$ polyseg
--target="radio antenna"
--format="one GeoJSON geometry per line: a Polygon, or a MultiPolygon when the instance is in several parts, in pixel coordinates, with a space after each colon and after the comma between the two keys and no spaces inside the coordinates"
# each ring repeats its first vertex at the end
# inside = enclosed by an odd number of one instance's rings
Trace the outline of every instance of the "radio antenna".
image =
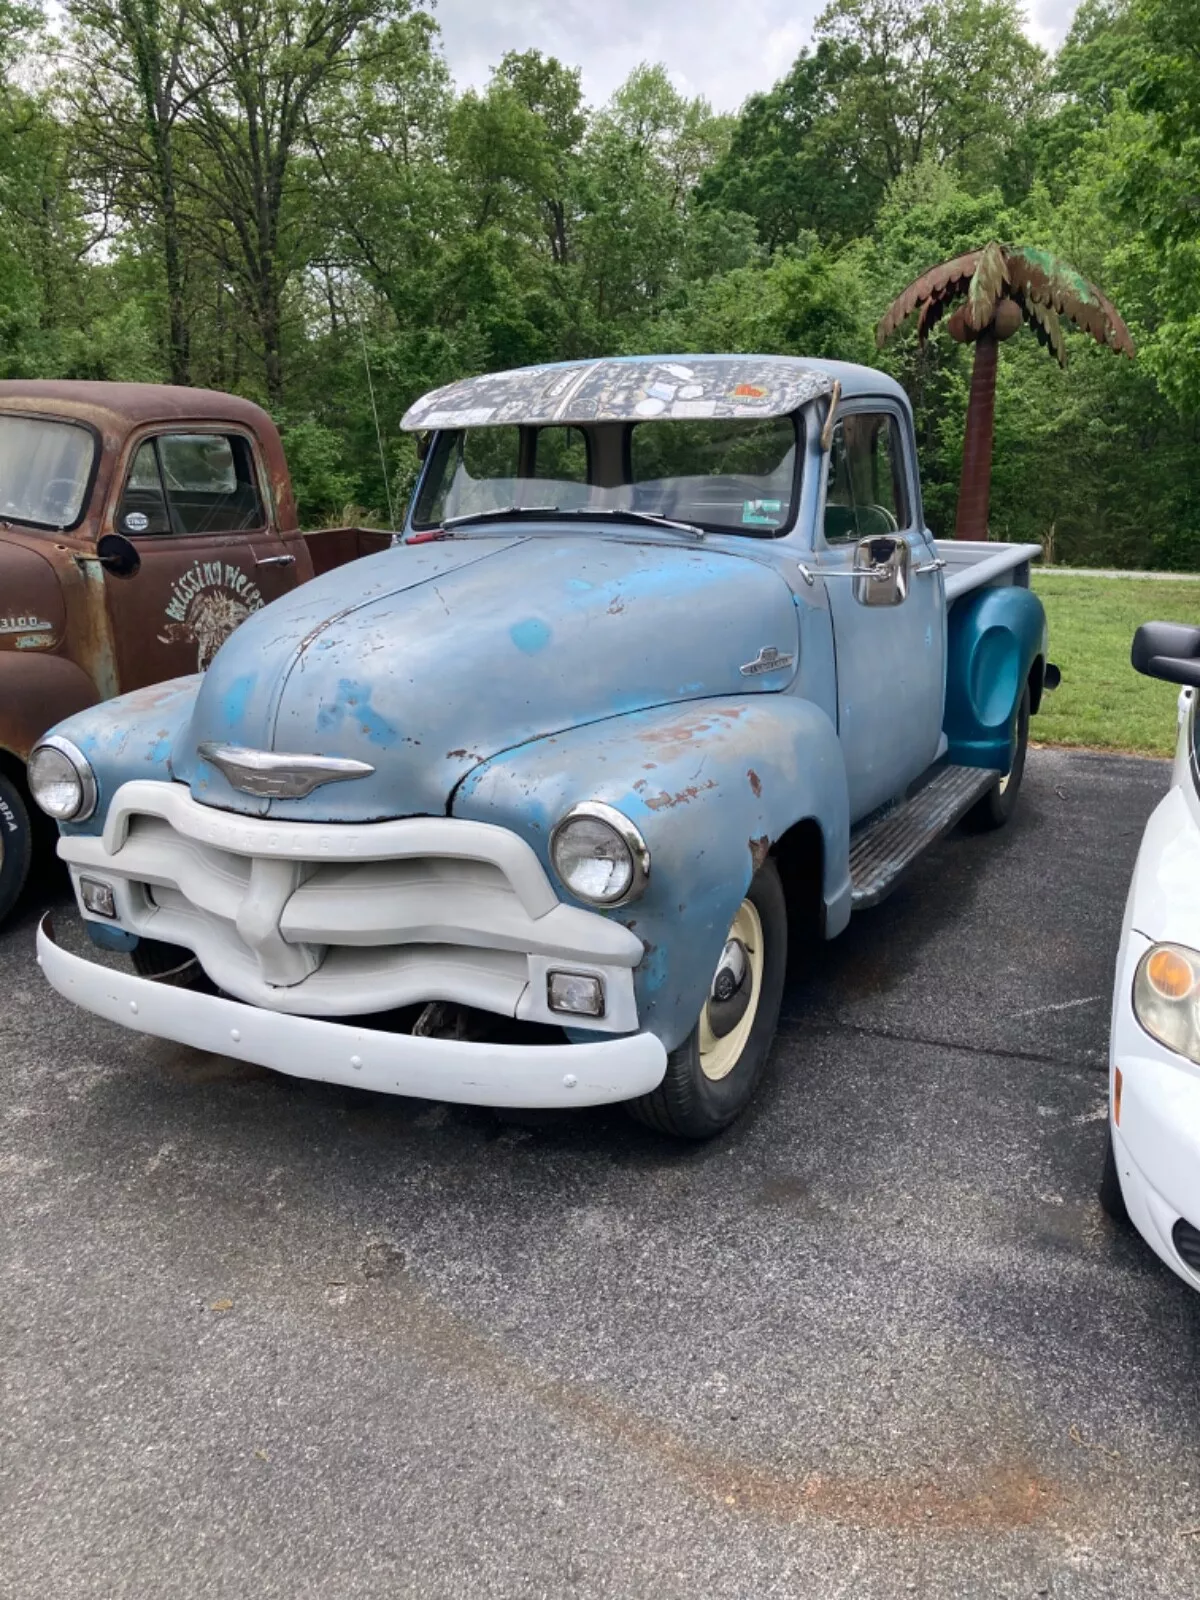
{"type": "Polygon", "coordinates": [[[391,489],[383,441],[362,318],[356,307],[356,312],[369,393],[386,496],[390,530],[394,535],[396,531],[391,489]]]}

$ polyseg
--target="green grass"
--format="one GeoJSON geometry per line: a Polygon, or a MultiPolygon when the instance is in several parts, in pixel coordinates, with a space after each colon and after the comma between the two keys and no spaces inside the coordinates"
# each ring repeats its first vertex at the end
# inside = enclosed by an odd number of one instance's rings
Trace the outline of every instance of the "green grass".
{"type": "Polygon", "coordinates": [[[1049,627],[1049,658],[1063,669],[1061,688],[1044,696],[1040,713],[1031,723],[1031,738],[1042,743],[1079,746],[1165,756],[1174,752],[1178,688],[1135,674],[1129,662],[1131,640],[1138,624],[1148,620],[1169,620],[1200,624],[1200,584],[1130,578],[1113,579],[1068,577],[1034,569],[1034,587],[1045,605],[1049,627]]]}

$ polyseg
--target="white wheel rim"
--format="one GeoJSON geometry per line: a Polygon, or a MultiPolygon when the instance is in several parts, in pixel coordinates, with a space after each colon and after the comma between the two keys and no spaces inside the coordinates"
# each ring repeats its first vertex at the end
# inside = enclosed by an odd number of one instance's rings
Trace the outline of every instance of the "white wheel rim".
{"type": "Polygon", "coordinates": [[[764,958],[762,924],[756,906],[747,898],[742,903],[727,936],[727,940],[738,940],[745,948],[749,965],[746,981],[751,985],[750,999],[745,1012],[736,1025],[724,1036],[718,1037],[713,1033],[709,1018],[709,1001],[704,1004],[699,1023],[699,1054],[701,1070],[709,1081],[720,1081],[731,1073],[740,1059],[753,1027],[759,1005],[764,958]]]}

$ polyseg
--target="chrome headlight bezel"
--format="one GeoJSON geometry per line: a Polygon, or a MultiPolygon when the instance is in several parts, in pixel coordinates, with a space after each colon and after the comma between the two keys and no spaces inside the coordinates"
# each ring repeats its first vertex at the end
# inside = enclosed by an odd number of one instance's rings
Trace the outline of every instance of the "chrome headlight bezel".
{"type": "Polygon", "coordinates": [[[641,897],[649,880],[651,860],[649,848],[637,827],[619,810],[602,802],[578,802],[557,822],[550,836],[549,847],[550,860],[556,875],[570,895],[587,904],[607,909],[621,906],[641,897]],[[559,862],[559,854],[565,832],[576,822],[589,821],[601,824],[613,834],[626,853],[629,865],[629,879],[618,892],[609,896],[599,896],[582,892],[572,884],[559,862]]]}
{"type": "Polygon", "coordinates": [[[1157,941],[1144,952],[1137,965],[1132,987],[1131,1003],[1135,1019],[1144,1031],[1171,1052],[1200,1066],[1200,952],[1171,941],[1157,941]],[[1150,969],[1156,957],[1177,958],[1189,967],[1192,975],[1190,985],[1178,994],[1167,993],[1155,982],[1150,969]]]}
{"type": "Polygon", "coordinates": [[[98,800],[98,787],[94,771],[84,755],[72,742],[59,735],[50,735],[38,741],[30,753],[26,771],[30,794],[43,812],[59,823],[78,823],[88,820],[94,813],[98,800]],[[44,751],[52,751],[64,759],[72,770],[79,787],[79,798],[75,807],[68,813],[53,810],[43,803],[35,783],[35,765],[38,754],[44,751]]]}

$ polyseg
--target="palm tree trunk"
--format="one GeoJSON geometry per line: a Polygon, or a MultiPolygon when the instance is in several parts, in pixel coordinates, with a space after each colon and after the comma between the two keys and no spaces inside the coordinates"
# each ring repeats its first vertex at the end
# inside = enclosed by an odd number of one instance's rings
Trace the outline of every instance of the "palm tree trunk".
{"type": "Polygon", "coordinates": [[[955,530],[955,539],[986,540],[988,536],[988,518],[993,441],[995,389],[999,346],[994,332],[989,327],[977,338],[966,421],[962,467],[955,530]]]}

